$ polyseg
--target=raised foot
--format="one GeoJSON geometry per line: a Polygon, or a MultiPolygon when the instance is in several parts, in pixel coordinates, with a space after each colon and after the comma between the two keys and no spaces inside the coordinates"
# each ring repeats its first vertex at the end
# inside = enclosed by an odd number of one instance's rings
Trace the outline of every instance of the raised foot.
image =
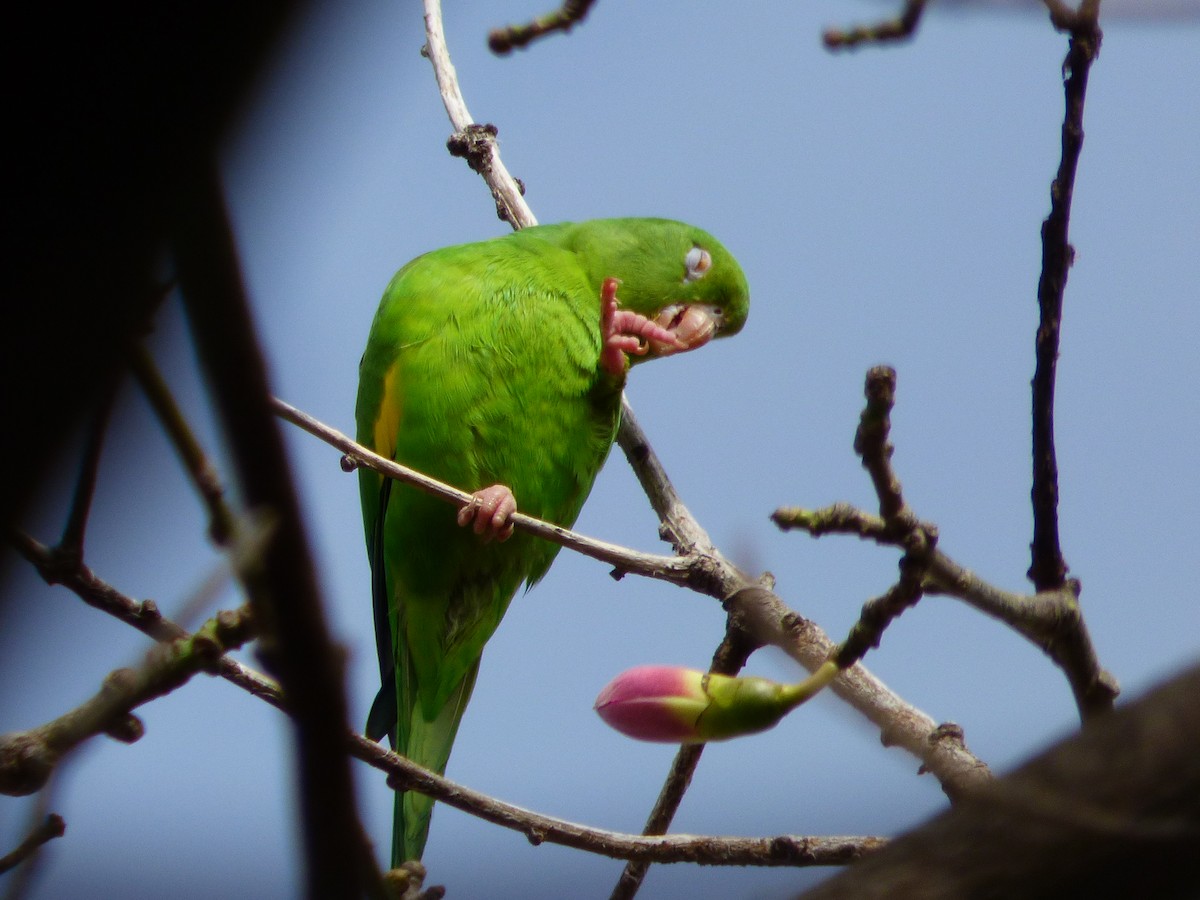
{"type": "Polygon", "coordinates": [[[643,355],[648,351],[650,340],[682,349],[683,345],[671,331],[633,311],[620,309],[617,294],[619,279],[609,277],[603,282],[601,296],[601,342],[600,365],[609,374],[619,376],[624,373],[626,365],[626,353],[643,355]]]}
{"type": "Polygon", "coordinates": [[[456,519],[458,524],[464,527],[472,525],[473,531],[487,542],[494,539],[500,542],[508,540],[514,532],[514,525],[508,520],[517,510],[516,500],[511,490],[506,485],[496,484],[473,493],[472,500],[458,511],[456,519]]]}

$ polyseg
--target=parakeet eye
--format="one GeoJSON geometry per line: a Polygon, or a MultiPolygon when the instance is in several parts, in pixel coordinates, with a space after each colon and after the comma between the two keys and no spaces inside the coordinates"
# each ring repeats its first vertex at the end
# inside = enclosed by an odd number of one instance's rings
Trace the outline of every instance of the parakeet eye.
{"type": "Polygon", "coordinates": [[[712,260],[709,252],[695,245],[685,256],[686,273],[683,282],[689,283],[702,277],[708,272],[712,265],[712,260]]]}

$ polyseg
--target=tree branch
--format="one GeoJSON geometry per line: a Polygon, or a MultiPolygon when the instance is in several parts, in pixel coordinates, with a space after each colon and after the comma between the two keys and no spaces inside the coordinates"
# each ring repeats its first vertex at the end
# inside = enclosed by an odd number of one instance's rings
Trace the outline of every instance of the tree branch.
{"type": "MultiPolygon", "coordinates": [[[[1069,220],[1077,167],[1083,140],[1083,116],[1089,70],[1100,48],[1101,34],[1097,21],[1098,4],[1081,4],[1079,12],[1071,17],[1069,49],[1064,64],[1065,113],[1062,129],[1062,154],[1056,176],[1051,186],[1051,211],[1042,226],[1042,268],[1038,286],[1039,323],[1035,341],[1036,365],[1032,383],[1032,440],[1033,474],[1031,494],[1034,520],[1029,577],[1038,591],[1063,588],[1068,567],[1062,555],[1058,525],[1058,474],[1054,433],[1054,395],[1064,292],[1075,249],[1069,244],[1069,220]]],[[[1086,713],[1112,708],[1100,702],[1098,710],[1084,709],[1086,713]]],[[[1052,19],[1056,7],[1051,3],[1052,19]]]]}
{"type": "Polygon", "coordinates": [[[899,15],[892,19],[884,20],[873,25],[857,26],[848,29],[830,28],[825,31],[822,38],[824,44],[829,50],[854,49],[865,43],[891,43],[909,39],[914,35],[926,6],[927,0],[905,0],[904,5],[899,15]]]}
{"type": "Polygon", "coordinates": [[[516,48],[524,48],[530,43],[549,34],[559,31],[569,32],[574,25],[583,21],[595,0],[564,0],[562,7],[524,25],[511,25],[494,29],[489,33],[488,40],[489,48],[498,55],[506,55],[516,48]]]}
{"type": "MultiPolygon", "coordinates": [[[[689,862],[716,865],[795,866],[844,864],[884,845],[881,837],[843,837],[779,836],[767,838],[702,837],[687,835],[649,837],[595,829],[525,810],[452,782],[348,730],[339,739],[351,755],[385,773],[396,789],[417,790],[467,813],[523,833],[534,843],[546,841],[622,859],[639,859],[651,862],[689,862]]],[[[160,640],[185,641],[191,637],[182,628],[161,616],[152,601],[138,602],[98,578],[80,562],[68,571],[50,549],[25,535],[14,535],[13,544],[48,580],[63,585],[91,605],[160,640]]],[[[276,683],[224,655],[213,662],[214,673],[291,716],[296,714],[276,683]]]]}
{"type": "Polygon", "coordinates": [[[256,573],[249,573],[249,597],[260,632],[260,655],[283,684],[295,714],[299,785],[309,897],[357,898],[371,881],[372,859],[357,815],[349,765],[340,736],[347,729],[342,655],[333,648],[326,628],[312,562],[282,438],[271,415],[265,366],[255,337],[214,162],[206,159],[193,161],[193,178],[186,181],[177,200],[174,251],[192,334],[237,467],[240,486],[249,508],[266,510],[278,524],[256,573]]]}
{"type": "Polygon", "coordinates": [[[107,676],[99,692],[76,708],[41,726],[21,732],[10,732],[0,737],[0,793],[17,797],[41,790],[62,759],[82,743],[102,733],[125,743],[133,743],[144,735],[144,727],[131,710],[180,687],[201,671],[214,671],[216,661],[228,651],[240,647],[255,635],[247,612],[222,611],[193,635],[155,646],[140,669],[116,669],[107,676]]]}
{"type": "MultiPolygon", "coordinates": [[[[811,672],[820,667],[837,647],[820,628],[788,608],[780,598],[736,568],[713,547],[708,536],[681,501],[637,423],[623,416],[618,440],[664,523],[660,533],[688,555],[681,557],[654,556],[596,540],[519,513],[513,520],[518,528],[617,567],[617,571],[641,574],[684,586],[724,601],[728,611],[750,617],[741,621],[758,642],[778,646],[811,672]],[[756,602],[748,614],[738,597],[750,588],[770,598],[769,603],[756,602]]],[[[902,700],[859,664],[848,669],[832,683],[831,690],[882,729],[885,745],[902,747],[920,759],[924,770],[933,773],[949,796],[958,796],[988,772],[985,764],[960,746],[951,753],[939,748],[939,727],[929,716],[902,700]]],[[[470,499],[467,494],[378,456],[330,427],[277,399],[272,401],[277,414],[346,453],[352,460],[461,506],[470,499]]]]}
{"type": "Polygon", "coordinates": [[[233,537],[234,516],[224,499],[224,490],[220,478],[183,415],[149,352],[139,344],[130,353],[131,368],[143,392],[175,447],[187,472],[206,506],[210,516],[209,535],[217,546],[226,546],[233,537]]]}
{"type": "Polygon", "coordinates": [[[816,511],[797,508],[778,508],[771,517],[782,530],[801,529],[815,537],[830,533],[852,534],[904,550],[900,581],[883,596],[868,602],[846,642],[838,649],[838,665],[857,659],[871,647],[877,646],[885,627],[924,592],[948,594],[1001,621],[1042,649],[1060,667],[1071,686],[1081,717],[1110,706],[1119,689],[1113,676],[1101,669],[1078,603],[1078,582],[1070,581],[1060,588],[1026,596],[1003,591],[983,581],[936,548],[937,528],[920,520],[903,499],[900,483],[891,463],[893,449],[888,439],[895,387],[895,371],[878,366],[867,373],[867,401],[854,442],[872,479],[879,500],[881,516],[874,516],[842,502],[816,511]]]}
{"type": "MultiPolygon", "coordinates": [[[[612,565],[619,576],[631,572],[687,586],[692,579],[693,559],[645,553],[585,536],[564,527],[518,512],[509,519],[515,528],[574,550],[582,554],[612,565]]],[[[343,469],[350,470],[361,465],[460,507],[470,504],[473,495],[378,455],[349,437],[279,399],[271,398],[272,407],[278,416],[343,452],[343,469]]]]}
{"type": "Polygon", "coordinates": [[[34,855],[41,846],[53,839],[61,837],[65,834],[66,826],[64,821],[58,814],[48,814],[22,841],[14,850],[0,858],[0,874],[6,873],[34,855]]]}
{"type": "Polygon", "coordinates": [[[516,229],[536,225],[537,221],[523,197],[523,190],[504,166],[495,143],[496,129],[477,125],[470,114],[458,84],[455,70],[448,53],[443,30],[440,0],[425,0],[426,54],[432,63],[440,94],[455,132],[450,141],[451,153],[467,157],[473,169],[481,175],[489,186],[496,204],[498,217],[510,223],[516,229]],[[468,140],[475,149],[474,153],[456,152],[455,145],[468,140]]]}
{"type": "Polygon", "coordinates": [[[1147,695],[1085,725],[1081,731],[865,860],[802,896],[807,900],[879,900],[913,897],[935,900],[970,897],[1066,898],[1123,897],[1182,898],[1200,896],[1200,755],[1195,750],[1200,741],[1200,666],[1193,666],[1147,695]]]}

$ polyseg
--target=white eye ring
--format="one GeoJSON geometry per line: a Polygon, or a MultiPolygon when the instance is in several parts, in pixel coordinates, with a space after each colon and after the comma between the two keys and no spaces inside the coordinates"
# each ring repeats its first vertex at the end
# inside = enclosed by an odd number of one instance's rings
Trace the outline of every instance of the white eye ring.
{"type": "Polygon", "coordinates": [[[684,278],[684,283],[690,283],[702,277],[711,269],[712,263],[711,256],[708,251],[695,245],[688,252],[685,257],[686,272],[684,278]]]}

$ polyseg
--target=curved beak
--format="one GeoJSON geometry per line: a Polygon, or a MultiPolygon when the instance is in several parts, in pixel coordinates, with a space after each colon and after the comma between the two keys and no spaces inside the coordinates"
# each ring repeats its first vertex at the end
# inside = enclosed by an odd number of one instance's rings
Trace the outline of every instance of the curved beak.
{"type": "Polygon", "coordinates": [[[654,322],[672,333],[677,341],[674,345],[654,340],[649,340],[650,348],[656,356],[666,356],[695,349],[704,345],[717,335],[723,322],[723,314],[719,308],[703,304],[692,304],[688,305],[674,305],[664,308],[654,322]]]}

